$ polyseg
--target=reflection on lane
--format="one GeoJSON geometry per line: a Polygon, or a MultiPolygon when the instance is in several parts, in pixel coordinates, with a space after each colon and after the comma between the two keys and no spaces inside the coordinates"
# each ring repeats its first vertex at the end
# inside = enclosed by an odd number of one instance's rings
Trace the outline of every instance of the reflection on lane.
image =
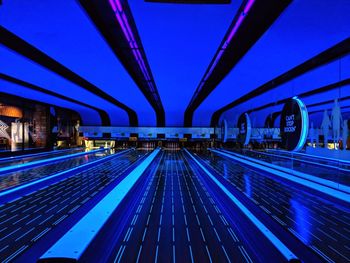
{"type": "Polygon", "coordinates": [[[120,239],[115,248],[115,254],[110,258],[110,262],[250,262],[254,259],[240,237],[235,227],[230,225],[206,187],[186,159],[182,151],[166,151],[161,161],[157,171],[150,176],[146,190],[130,217],[129,223],[124,229],[120,239]]]}
{"type": "MultiPolygon", "coordinates": [[[[0,206],[0,257],[2,262],[11,262],[22,254],[30,249],[35,245],[41,247],[42,243],[38,245],[37,242],[44,242],[46,245],[45,237],[62,223],[69,219],[72,215],[79,212],[79,208],[85,205],[89,206],[89,201],[93,199],[103,192],[106,187],[116,181],[129,167],[146,154],[146,152],[132,151],[123,155],[112,158],[105,162],[78,173],[59,182],[13,201],[0,206]]],[[[35,260],[26,257],[18,260],[20,262],[34,262],[35,260]]]]}
{"type": "Polygon", "coordinates": [[[198,157],[203,161],[209,165],[216,171],[218,176],[225,174],[225,169],[227,169],[229,176],[228,181],[247,196],[267,214],[316,252],[319,256],[326,260],[340,262],[350,262],[350,207],[344,207],[308,193],[302,187],[282,181],[266,172],[259,172],[251,170],[250,168],[232,160],[212,153],[198,153],[198,157]]]}
{"type": "Polygon", "coordinates": [[[18,186],[29,182],[38,179],[70,169],[102,158],[111,154],[115,154],[115,150],[109,150],[104,151],[100,152],[97,152],[93,154],[89,154],[78,156],[74,158],[69,159],[55,162],[50,164],[22,170],[1,175],[0,178],[0,191],[4,191],[4,190],[18,186]]]}
{"type": "Polygon", "coordinates": [[[299,237],[305,244],[310,245],[311,237],[313,229],[314,227],[316,227],[306,220],[311,217],[310,213],[307,207],[306,207],[300,202],[296,199],[292,199],[290,200],[291,208],[295,216],[295,220],[294,229],[298,229],[297,230],[295,234],[299,235],[299,237]]]}
{"type": "Polygon", "coordinates": [[[0,161],[0,168],[2,167],[6,167],[16,165],[18,165],[34,161],[42,160],[50,158],[72,154],[85,151],[85,149],[80,147],[81,148],[77,148],[66,150],[59,150],[36,154],[30,155],[25,155],[22,157],[17,156],[13,158],[10,157],[6,158],[1,158],[0,161]]]}
{"type": "Polygon", "coordinates": [[[343,165],[339,166],[339,163],[335,164],[332,161],[332,164],[328,163],[322,163],[316,158],[306,160],[299,157],[295,158],[294,156],[287,157],[279,153],[277,154],[246,150],[239,154],[241,154],[250,157],[263,161],[276,165],[311,175],[338,183],[350,186],[350,170],[343,165]]]}

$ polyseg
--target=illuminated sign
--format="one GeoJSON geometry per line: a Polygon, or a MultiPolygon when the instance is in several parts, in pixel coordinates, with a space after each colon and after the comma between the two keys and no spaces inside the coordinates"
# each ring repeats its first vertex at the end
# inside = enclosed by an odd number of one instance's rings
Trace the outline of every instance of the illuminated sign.
{"type": "Polygon", "coordinates": [[[9,135],[6,130],[10,127],[4,122],[0,120],[0,137],[4,137],[10,140],[11,139],[9,135]]]}
{"type": "Polygon", "coordinates": [[[227,122],[224,118],[221,123],[221,139],[223,143],[224,141],[224,144],[227,140],[227,122]]]}
{"type": "Polygon", "coordinates": [[[248,145],[250,140],[251,134],[251,123],[249,115],[246,113],[245,113],[241,115],[238,120],[237,126],[239,130],[238,137],[238,141],[243,144],[246,145],[248,145]]]}
{"type": "Polygon", "coordinates": [[[282,147],[290,151],[299,151],[305,144],[308,133],[308,128],[309,124],[308,113],[305,104],[301,100],[296,97],[294,97],[287,101],[284,106],[281,115],[280,125],[280,129],[282,141],[282,147]]]}

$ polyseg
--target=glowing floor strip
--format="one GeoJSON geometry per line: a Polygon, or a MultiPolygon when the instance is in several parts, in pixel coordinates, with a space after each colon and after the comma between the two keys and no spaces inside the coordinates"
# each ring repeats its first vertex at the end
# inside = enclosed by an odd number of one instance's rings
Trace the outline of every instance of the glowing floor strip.
{"type": "Polygon", "coordinates": [[[72,149],[59,150],[49,151],[37,153],[32,154],[28,154],[15,156],[11,156],[3,158],[0,158],[0,162],[4,162],[13,161],[18,159],[29,158],[37,156],[46,155],[54,155],[66,152],[73,151],[79,149],[83,150],[82,149],[84,148],[70,148],[72,149]]]}
{"type": "MultiPolygon", "coordinates": [[[[272,174],[294,182],[313,189],[341,200],[350,203],[350,194],[335,189],[320,183],[325,181],[329,181],[327,183],[331,183],[335,184],[336,183],[327,180],[321,179],[311,175],[303,174],[303,176],[308,176],[303,178],[298,176],[296,172],[292,170],[293,174],[285,172],[280,171],[281,167],[276,165],[275,168],[271,168],[275,166],[252,158],[248,158],[243,156],[237,157],[229,153],[225,153],[225,152],[212,149],[207,149],[216,153],[232,159],[245,164],[262,170],[272,174]],[[316,181],[310,181],[314,179],[316,181]],[[251,159],[251,161],[248,160],[251,159]]],[[[337,186],[345,188],[344,190],[348,190],[349,187],[345,186],[340,186],[340,184],[336,184],[337,186]]]]}
{"type": "Polygon", "coordinates": [[[268,228],[257,218],[249,211],[249,209],[244,206],[230,191],[218,180],[190,153],[185,149],[188,154],[200,167],[222,190],[235,204],[249,219],[262,233],[276,248],[288,261],[298,258],[293,254],[294,253],[287,248],[268,228]]]}
{"type": "Polygon", "coordinates": [[[40,183],[51,179],[57,177],[79,170],[87,166],[91,166],[91,165],[100,163],[101,162],[116,157],[129,151],[131,150],[125,150],[100,159],[81,165],[49,176],[46,176],[42,178],[16,187],[0,192],[0,197],[6,196],[7,195],[21,190],[40,183]]]}
{"type": "MultiPolygon", "coordinates": [[[[299,152],[293,152],[293,156],[294,155],[308,156],[308,157],[321,159],[333,161],[337,163],[339,163],[350,164],[350,161],[345,160],[341,159],[331,158],[330,157],[318,156],[313,155],[299,152]]],[[[291,154],[291,152],[283,150],[267,149],[267,151],[274,152],[279,152],[291,154]]]]}
{"type": "MultiPolygon", "coordinates": [[[[243,155],[239,154],[230,151],[224,150],[220,150],[222,151],[235,156],[239,158],[245,159],[252,162],[261,164],[286,173],[297,176],[302,178],[308,180],[330,187],[334,189],[343,191],[350,194],[350,187],[346,185],[333,181],[325,179],[309,174],[304,173],[288,168],[273,164],[243,155]]],[[[348,170],[344,170],[348,172],[350,171],[348,170]]],[[[337,173],[336,169],[334,172],[337,173]]]]}
{"type": "MultiPolygon", "coordinates": [[[[298,162],[311,164],[313,165],[320,166],[328,168],[340,170],[346,172],[350,172],[350,170],[349,169],[345,169],[335,166],[319,163],[314,162],[310,161],[307,161],[302,159],[298,159],[291,156],[278,155],[269,153],[256,151],[252,150],[249,151],[251,152],[264,155],[270,156],[278,158],[290,160],[294,160],[298,162]]],[[[227,152],[231,152],[232,151],[228,151],[224,150],[227,152]]],[[[234,153],[233,151],[232,153],[234,153]]]]}
{"type": "Polygon", "coordinates": [[[8,167],[0,168],[0,172],[1,174],[8,173],[14,171],[16,171],[20,169],[24,169],[36,166],[39,166],[44,164],[48,164],[54,162],[63,160],[68,159],[79,156],[92,154],[95,153],[107,150],[109,148],[101,148],[103,149],[94,150],[86,152],[81,152],[73,154],[46,159],[37,161],[30,162],[22,164],[10,166],[8,167]]]}
{"type": "Polygon", "coordinates": [[[161,149],[157,148],[140,164],[128,175],[109,193],[93,208],[60,239],[39,259],[41,260],[45,260],[61,258],[76,260],[80,258],[88,246],[105,224],[113,212],[120,204],[131,189],[154,159],[161,149]]]}

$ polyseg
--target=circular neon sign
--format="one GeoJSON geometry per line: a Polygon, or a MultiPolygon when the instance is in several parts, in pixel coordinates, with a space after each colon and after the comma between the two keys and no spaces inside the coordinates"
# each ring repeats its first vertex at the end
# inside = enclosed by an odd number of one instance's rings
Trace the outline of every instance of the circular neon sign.
{"type": "Polygon", "coordinates": [[[239,117],[237,125],[239,130],[238,137],[238,141],[243,144],[246,145],[249,143],[251,135],[251,123],[249,115],[246,112],[239,117]]]}
{"type": "Polygon", "coordinates": [[[304,103],[297,97],[294,97],[286,102],[282,110],[280,122],[280,130],[282,142],[282,147],[290,151],[297,151],[301,150],[306,142],[307,137],[308,133],[309,123],[308,111],[304,103]]]}

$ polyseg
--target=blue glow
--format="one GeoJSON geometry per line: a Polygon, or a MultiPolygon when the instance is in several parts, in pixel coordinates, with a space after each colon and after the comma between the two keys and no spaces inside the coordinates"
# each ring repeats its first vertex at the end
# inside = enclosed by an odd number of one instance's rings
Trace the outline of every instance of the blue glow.
{"type": "MultiPolygon", "coordinates": [[[[193,5],[171,4],[149,3],[138,0],[128,0],[132,12],[153,74],[164,106],[166,117],[166,126],[183,126],[183,120],[184,112],[193,94],[217,50],[227,31],[242,1],[233,1],[228,5],[193,5]]],[[[207,114],[204,119],[209,119],[207,114]]],[[[203,125],[206,127],[210,125],[203,125]]]]}
{"type": "MultiPolygon", "coordinates": [[[[48,0],[37,2],[30,1],[12,0],[1,6],[0,24],[21,37],[78,74],[136,111],[139,117],[140,125],[149,126],[156,126],[155,112],[139,89],[99,32],[78,1],[60,1],[48,0]]],[[[27,69],[28,74],[21,73],[21,64],[26,62],[19,62],[12,66],[1,56],[0,65],[4,62],[4,67],[0,66],[1,72],[21,78],[38,85],[68,96],[74,94],[80,99],[84,99],[87,103],[106,110],[109,114],[113,125],[128,126],[128,117],[124,111],[102,99],[97,97],[90,93],[80,89],[68,81],[64,80],[57,76],[52,76],[43,70],[31,67],[27,69]]]]}
{"type": "Polygon", "coordinates": [[[298,235],[300,236],[303,242],[307,245],[309,245],[311,240],[311,223],[307,223],[306,220],[310,218],[310,212],[308,208],[304,206],[301,202],[295,199],[291,199],[290,202],[292,208],[293,208],[295,216],[294,219],[295,224],[294,226],[297,230],[298,235]]]}
{"type": "Polygon", "coordinates": [[[221,134],[223,138],[221,138],[222,142],[224,142],[224,144],[227,140],[227,132],[228,134],[227,128],[228,130],[227,122],[224,118],[222,121],[221,129],[224,129],[221,132],[221,134]]]}
{"type": "Polygon", "coordinates": [[[97,112],[89,108],[84,107],[64,100],[29,89],[19,86],[15,84],[0,80],[0,91],[10,94],[45,103],[49,103],[55,106],[63,107],[75,110],[79,113],[82,119],[84,125],[101,125],[101,121],[100,117],[97,112]]]}
{"type": "MultiPolygon", "coordinates": [[[[291,170],[292,169],[285,168],[260,161],[259,160],[240,155],[239,154],[227,153],[227,151],[220,151],[213,149],[208,149],[213,152],[224,156],[239,162],[249,165],[262,170],[269,173],[305,186],[349,203],[350,201],[350,194],[336,189],[340,184],[333,182],[320,178],[310,175],[291,170]]],[[[343,188],[346,192],[346,186],[342,186],[342,190],[343,188]]],[[[349,186],[347,188],[349,191],[349,186]]]]}
{"type": "MultiPolygon", "coordinates": [[[[350,164],[350,161],[340,159],[325,157],[321,156],[317,156],[316,158],[318,159],[325,160],[329,160],[335,162],[336,162],[336,164],[342,163],[345,164],[350,164]]],[[[315,155],[308,154],[299,152],[297,153],[293,153],[293,154],[315,158],[315,156],[315,155]]],[[[274,151],[278,152],[279,151],[287,153],[291,153],[289,151],[281,150],[275,150],[269,149],[269,151],[274,151]]],[[[317,165],[322,165],[318,163],[317,163],[317,165]]],[[[335,167],[333,166],[332,166],[333,168],[335,167]]],[[[302,159],[301,161],[303,161],[302,159]]],[[[338,167],[337,169],[339,169],[338,167]]]]}
{"type": "Polygon", "coordinates": [[[0,158],[0,162],[6,162],[13,161],[15,160],[28,158],[38,156],[47,155],[49,156],[66,152],[72,151],[72,149],[65,149],[63,150],[56,150],[47,152],[43,152],[31,154],[27,154],[18,156],[11,156],[3,158],[0,158]]]}
{"type": "MultiPolygon", "coordinates": [[[[350,10],[350,2],[346,0],[338,0],[336,4],[330,1],[307,0],[309,1],[293,1],[277,20],[240,61],[211,94],[198,108],[194,116],[194,125],[209,125],[211,115],[214,111],[240,97],[308,59],[314,56],[335,44],[349,37],[350,33],[350,21],[348,17],[350,10]]],[[[233,119],[235,115],[240,114],[259,105],[274,102],[280,98],[291,97],[298,94],[300,90],[310,90],[339,80],[339,61],[336,60],[323,68],[317,69],[281,86],[269,93],[249,101],[245,104],[224,113],[222,117],[228,120],[233,119]]],[[[347,78],[350,74],[349,67],[349,59],[345,57],[341,62],[341,79],[347,78]]],[[[258,113],[257,120],[261,119],[262,126],[267,114],[258,113]]],[[[346,87],[341,91],[346,93],[346,87]]],[[[325,94],[320,97],[326,98],[325,94]]]]}
{"type": "Polygon", "coordinates": [[[249,116],[246,112],[245,115],[247,122],[247,131],[246,138],[244,144],[244,145],[248,145],[250,140],[251,134],[251,121],[249,116]]]}
{"type": "Polygon", "coordinates": [[[105,151],[107,149],[97,149],[99,150],[94,150],[87,152],[82,152],[61,156],[47,159],[30,162],[22,164],[16,165],[0,168],[0,175],[6,173],[19,170],[37,166],[44,165],[58,161],[69,159],[79,156],[84,155],[88,155],[93,154],[97,152],[105,151]]]}
{"type": "Polygon", "coordinates": [[[66,258],[78,260],[91,242],[107,221],[113,212],[120,204],[124,198],[141,176],[146,169],[151,163],[159,152],[160,148],[157,148],[132,171],[110,192],[77,223],[61,238],[41,257],[41,259],[58,258],[66,258]]]}
{"type": "Polygon", "coordinates": [[[48,176],[42,178],[13,188],[0,192],[0,197],[2,197],[10,194],[30,187],[49,180],[60,176],[69,174],[78,170],[80,170],[88,167],[92,167],[92,165],[96,165],[107,160],[117,156],[125,153],[129,151],[130,150],[125,150],[109,156],[90,162],[86,163],[70,169],[48,176]]]}
{"type": "Polygon", "coordinates": [[[225,179],[229,179],[229,175],[227,165],[226,163],[223,163],[223,168],[224,172],[223,176],[225,179]]]}
{"type": "MultiPolygon", "coordinates": [[[[134,0],[128,0],[129,4],[165,108],[167,126],[182,126],[183,113],[225,34],[242,1],[234,1],[229,5],[167,5],[134,0]]],[[[39,3],[31,1],[12,0],[1,6],[0,24],[37,47],[75,72],[137,111],[141,126],[155,126],[154,111],[113,53],[77,1],[62,1],[46,0],[39,3]]],[[[194,114],[194,126],[209,126],[210,116],[214,111],[337,43],[350,35],[350,22],[348,18],[350,11],[350,2],[346,0],[338,0],[336,4],[331,1],[307,0],[309,1],[293,1],[277,20],[248,52],[202,104],[194,114]]],[[[112,125],[127,126],[128,120],[125,112],[36,65],[31,65],[26,59],[14,54],[3,54],[4,47],[0,47],[0,71],[5,73],[60,93],[67,96],[75,95],[89,104],[100,107],[110,114],[112,125]]],[[[258,105],[271,102],[344,79],[349,77],[350,55],[341,58],[341,63],[337,60],[307,73],[223,114],[229,124],[234,117],[258,105]],[[340,75],[339,70],[340,63],[342,68],[340,75]]],[[[88,125],[100,125],[99,114],[75,105],[62,102],[67,107],[78,111],[88,125]]],[[[268,109],[250,115],[254,127],[263,123],[267,115],[272,110],[268,109]]],[[[309,103],[335,97],[336,91],[303,100],[310,112],[309,103]]],[[[58,100],[38,94],[36,98],[41,101],[61,104],[58,100]]],[[[341,90],[342,97],[350,93],[349,85],[341,90]]],[[[316,126],[321,116],[315,115],[310,118],[316,126]]],[[[17,92],[26,96],[30,96],[29,92],[17,92]]],[[[0,90],[11,92],[6,86],[0,90]]]]}
{"type": "Polygon", "coordinates": [[[186,152],[198,165],[214,182],[233,202],[262,233],[276,248],[287,260],[298,259],[289,248],[272,233],[258,218],[254,216],[255,215],[235,197],[226,187],[197,160],[190,152],[185,149],[186,152]]]}
{"type": "Polygon", "coordinates": [[[300,151],[303,147],[306,142],[309,128],[309,120],[308,113],[307,109],[305,105],[299,98],[295,97],[292,98],[297,101],[299,107],[301,112],[302,121],[301,126],[301,133],[299,141],[297,145],[293,151],[300,151]]]}
{"type": "Polygon", "coordinates": [[[252,197],[252,193],[251,178],[249,174],[244,174],[245,191],[245,193],[248,195],[246,196],[252,197]]]}

